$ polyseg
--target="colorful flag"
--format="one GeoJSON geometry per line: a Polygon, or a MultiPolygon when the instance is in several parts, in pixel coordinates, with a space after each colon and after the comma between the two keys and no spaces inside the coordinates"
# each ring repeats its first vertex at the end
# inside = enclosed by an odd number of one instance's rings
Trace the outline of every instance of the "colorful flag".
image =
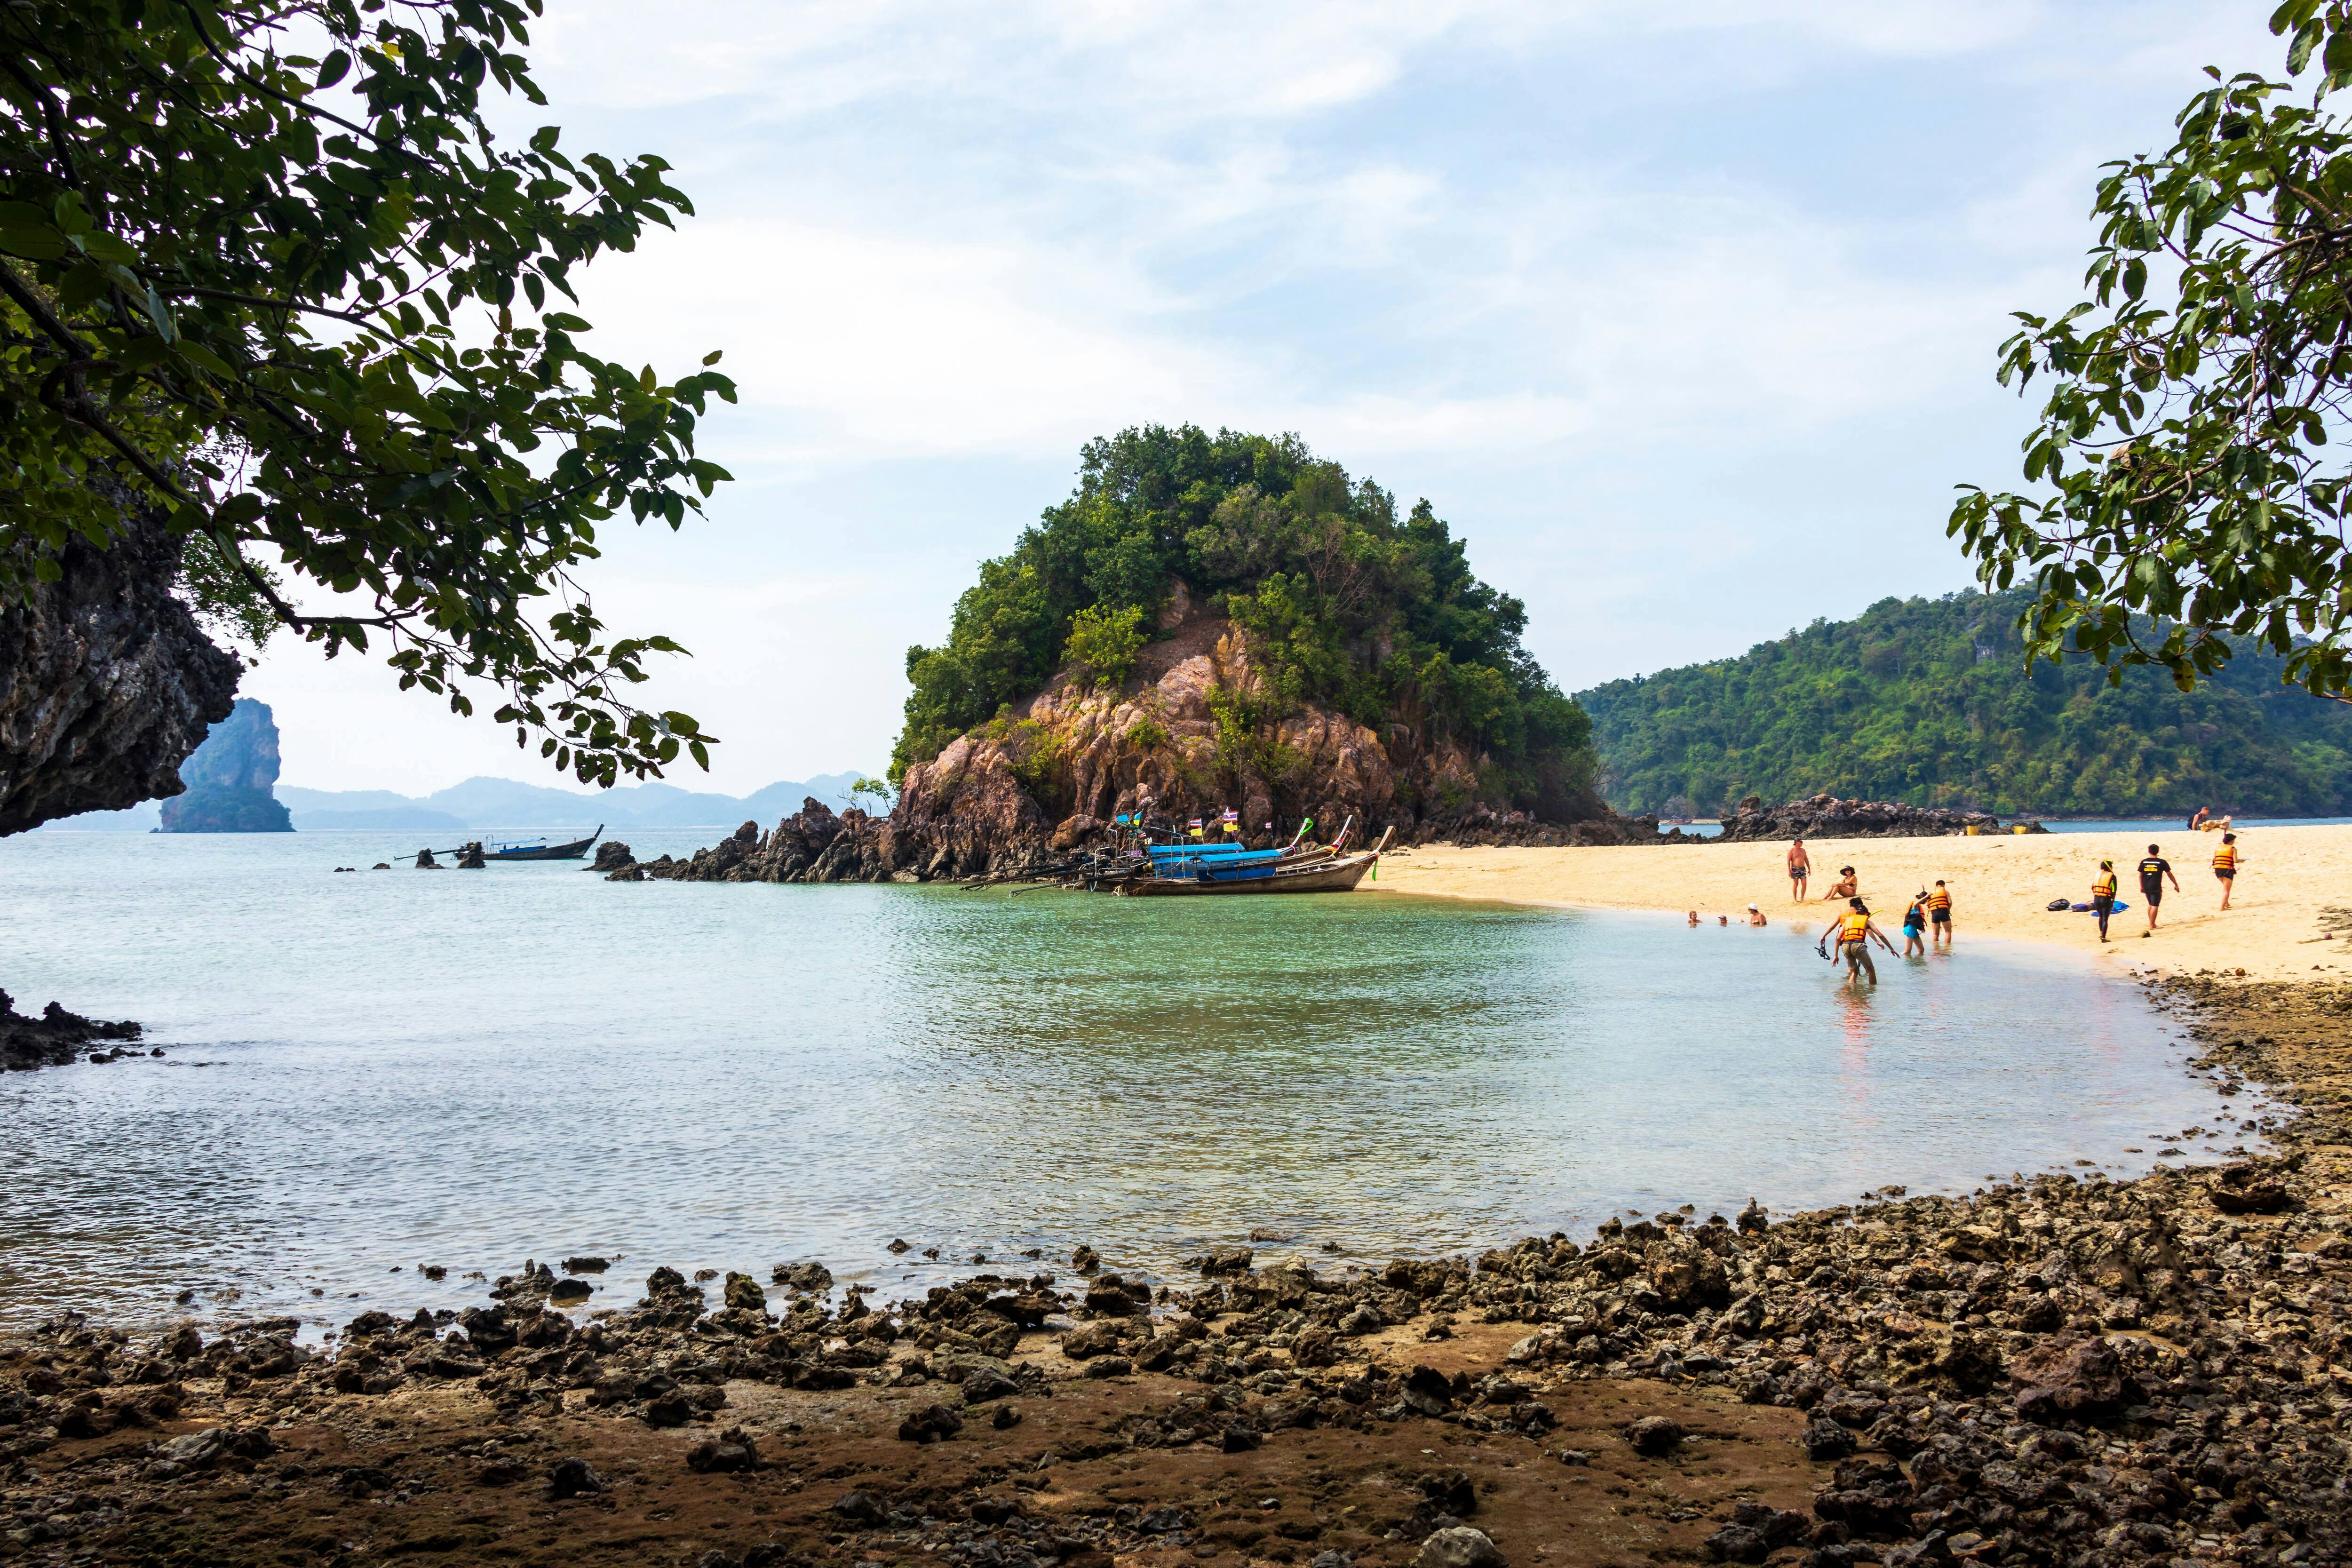
{"type": "Polygon", "coordinates": [[[1222,823],[1226,832],[1233,833],[1239,831],[1239,819],[1237,810],[1228,809],[1222,813],[1222,823]]]}
{"type": "Polygon", "coordinates": [[[1202,836],[1203,830],[1203,823],[1202,818],[1193,818],[1189,820],[1188,830],[1190,836],[1199,837],[1202,836]]]}

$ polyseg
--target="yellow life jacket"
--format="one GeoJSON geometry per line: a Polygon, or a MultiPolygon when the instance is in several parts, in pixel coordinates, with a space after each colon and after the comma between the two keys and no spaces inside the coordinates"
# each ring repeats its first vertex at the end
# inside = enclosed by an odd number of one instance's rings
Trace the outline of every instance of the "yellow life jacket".
{"type": "Polygon", "coordinates": [[[1841,945],[1865,942],[1871,916],[1859,912],[1849,912],[1842,918],[1843,928],[1839,940],[1841,945]]]}
{"type": "Polygon", "coordinates": [[[1931,894],[1927,905],[1929,910],[1948,910],[1951,906],[1951,899],[1948,891],[1938,889],[1931,894]]]}
{"type": "Polygon", "coordinates": [[[2095,881],[2094,891],[2095,896],[2110,898],[2115,896],[2117,887],[2117,877],[2111,869],[2102,872],[2095,881]]]}
{"type": "Polygon", "coordinates": [[[2212,864],[2216,869],[2226,869],[2234,870],[2236,857],[2235,846],[2224,845],[2218,848],[2214,856],[2212,864]]]}

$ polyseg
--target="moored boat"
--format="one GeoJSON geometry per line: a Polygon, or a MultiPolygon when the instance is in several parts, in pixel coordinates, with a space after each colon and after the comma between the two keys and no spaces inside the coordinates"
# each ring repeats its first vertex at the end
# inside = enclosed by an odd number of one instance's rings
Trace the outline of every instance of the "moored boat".
{"type": "Polygon", "coordinates": [[[1304,850],[1260,851],[1224,855],[1163,858],[1154,864],[1151,874],[1136,876],[1121,881],[1115,889],[1121,896],[1174,896],[1234,893],[1295,893],[1350,891],[1372,869],[1393,837],[1391,827],[1372,850],[1343,855],[1328,847],[1304,850]]]}

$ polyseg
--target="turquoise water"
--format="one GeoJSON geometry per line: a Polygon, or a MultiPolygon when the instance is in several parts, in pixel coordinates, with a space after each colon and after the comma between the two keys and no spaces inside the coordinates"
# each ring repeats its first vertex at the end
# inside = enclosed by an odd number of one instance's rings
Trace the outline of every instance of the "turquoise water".
{"type": "MultiPolygon", "coordinates": [[[[26,1321],[69,1302],[131,1318],[163,1313],[184,1288],[205,1314],[461,1304],[528,1258],[622,1254],[621,1280],[661,1264],[750,1269],[807,1257],[891,1287],[956,1260],[1094,1244],[1115,1264],[1156,1271],[1203,1246],[1277,1226],[1327,1263],[1460,1249],[1684,1203],[1729,1213],[1753,1194],[1777,1211],[1850,1200],[1885,1183],[1948,1190],[2087,1157],[2117,1173],[2146,1168],[2158,1134],[2215,1119],[2219,1101],[2179,1070],[2185,1051],[2132,987],[2023,948],[1969,943],[1950,958],[1885,964],[1885,983],[1868,997],[1843,989],[1805,933],[1376,895],[1170,901],[932,888],[612,885],[569,864],[330,874],[391,856],[393,844],[360,834],[160,837],[45,833],[0,842],[0,981],[28,1011],[55,996],[80,1012],[141,1018],[167,1056],[0,1078],[0,1321],[26,1321]],[[883,1251],[894,1236],[944,1252],[939,1265],[883,1251]],[[450,1270],[438,1287],[407,1270],[431,1262],[450,1270]]],[[[690,831],[631,836],[641,856],[710,841],[690,831]]]]}

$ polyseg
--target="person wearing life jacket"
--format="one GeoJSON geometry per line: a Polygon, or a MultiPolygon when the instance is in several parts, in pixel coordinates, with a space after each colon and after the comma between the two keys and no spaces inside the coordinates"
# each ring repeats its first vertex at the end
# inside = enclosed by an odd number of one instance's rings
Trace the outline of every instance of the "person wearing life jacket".
{"type": "Polygon", "coordinates": [[[1846,960],[1850,977],[1864,974],[1874,986],[1877,982],[1874,964],[1867,944],[1874,939],[1895,957],[1895,951],[1891,942],[1872,922],[1869,910],[1859,896],[1848,899],[1849,910],[1840,920],[1836,938],[1839,952],[1846,960]]]}
{"type": "Polygon", "coordinates": [[[1925,956],[1926,947],[1925,941],[1927,925],[1926,902],[1928,895],[1922,889],[1909,903],[1904,914],[1901,929],[1905,942],[1902,957],[1925,956]]]}
{"type": "Polygon", "coordinates": [[[2214,873],[2221,887],[2221,910],[2226,910],[2230,909],[2235,874],[2242,859],[2236,847],[2237,836],[2233,833],[2224,832],[2221,845],[2215,852],[2212,862],[2214,873]]]}
{"type": "Polygon", "coordinates": [[[1952,900],[1944,880],[1937,879],[1926,903],[1930,921],[1933,942],[1948,947],[1952,935],[1952,900]]]}
{"type": "Polygon", "coordinates": [[[2100,940],[2105,942],[2109,941],[2108,923],[2114,908],[2118,883],[2113,859],[2103,859],[2100,863],[2100,870],[2092,886],[2092,905],[2097,920],[2100,940]]]}
{"type": "Polygon", "coordinates": [[[2152,936],[2158,916],[2165,880],[2170,879],[2174,890],[2179,890],[2179,886],[2168,860],[2161,857],[2159,845],[2150,843],[2146,856],[2137,865],[2139,884],[2147,910],[2147,928],[2143,932],[2143,939],[2152,936]]]}

